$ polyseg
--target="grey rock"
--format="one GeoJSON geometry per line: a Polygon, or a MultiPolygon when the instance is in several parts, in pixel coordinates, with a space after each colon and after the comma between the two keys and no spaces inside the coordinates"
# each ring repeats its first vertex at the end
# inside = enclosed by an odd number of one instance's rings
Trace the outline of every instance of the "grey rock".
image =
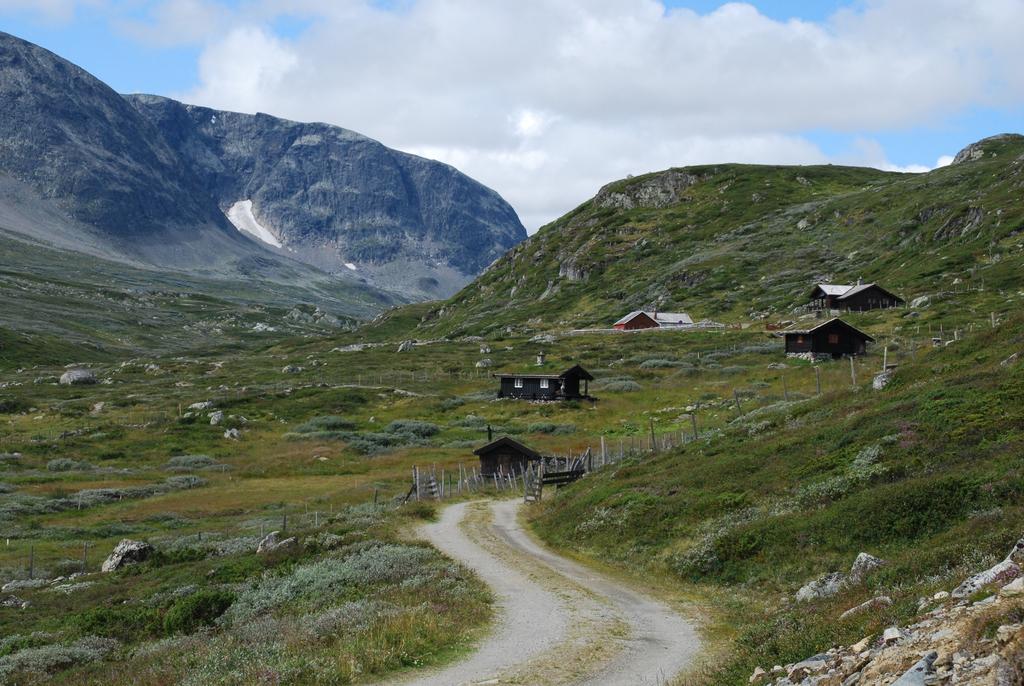
{"type": "Polygon", "coordinates": [[[927,295],[923,295],[910,300],[910,308],[917,309],[926,307],[930,304],[931,298],[927,295]]]}
{"type": "Polygon", "coordinates": [[[840,619],[845,619],[849,617],[866,611],[878,609],[884,607],[892,606],[892,599],[886,596],[878,596],[845,611],[840,615],[840,619]]]}
{"type": "Polygon", "coordinates": [[[145,561],[154,552],[154,548],[146,542],[124,539],[117,544],[112,554],[102,563],[101,572],[112,572],[127,565],[145,561]]]}
{"type": "Polygon", "coordinates": [[[286,374],[296,374],[300,373],[304,370],[303,367],[297,365],[289,364],[282,368],[281,373],[286,374]]]}
{"type": "Polygon", "coordinates": [[[95,373],[90,370],[78,368],[67,371],[61,375],[59,382],[62,385],[89,385],[98,383],[95,373]]]}
{"type": "Polygon", "coordinates": [[[796,600],[803,602],[830,597],[838,594],[844,586],[845,578],[841,573],[830,573],[822,576],[806,584],[797,591],[796,600]]]}
{"type": "Polygon", "coordinates": [[[978,160],[984,156],[986,147],[988,143],[1016,140],[1022,139],[1022,135],[1005,133],[991,136],[970,144],[958,152],[951,164],[957,165],[978,160]]]}
{"type": "Polygon", "coordinates": [[[700,181],[699,177],[681,170],[675,169],[636,179],[615,182],[600,189],[594,200],[597,207],[608,208],[631,209],[640,207],[645,208],[662,208],[682,201],[684,191],[700,181]]]}
{"type": "Polygon", "coordinates": [[[277,551],[288,551],[297,549],[298,545],[298,540],[294,537],[282,539],[280,531],[273,531],[266,535],[259,543],[256,550],[257,554],[264,554],[277,551]]]}
{"type": "Polygon", "coordinates": [[[895,372],[892,370],[887,370],[874,376],[872,380],[872,386],[873,390],[882,390],[888,385],[895,376],[895,372]]]}
{"type": "Polygon", "coordinates": [[[925,686],[928,676],[933,673],[933,665],[938,657],[938,653],[933,651],[925,655],[897,680],[893,684],[893,686],[925,686]]]}
{"type": "Polygon", "coordinates": [[[401,341],[396,351],[400,353],[408,352],[413,350],[415,346],[415,342],[411,340],[401,341]]]}
{"type": "Polygon", "coordinates": [[[225,416],[223,411],[214,411],[210,416],[210,426],[216,426],[222,423],[225,416]]]}
{"type": "Polygon", "coordinates": [[[952,598],[966,598],[985,586],[992,584],[1005,584],[1021,576],[1021,567],[1013,560],[1008,558],[988,569],[972,576],[967,579],[951,592],[952,598]]]}
{"type": "Polygon", "coordinates": [[[211,401],[203,401],[201,402],[197,402],[189,405],[187,409],[191,411],[204,411],[212,408],[215,404],[211,401]]]}
{"type": "Polygon", "coordinates": [[[224,438],[232,440],[239,440],[241,437],[241,432],[236,428],[232,428],[224,431],[224,438]]]}
{"type": "Polygon", "coordinates": [[[887,564],[884,560],[871,555],[865,552],[859,553],[852,566],[848,578],[848,582],[852,584],[857,584],[861,583],[875,570],[887,564]]]}
{"type": "Polygon", "coordinates": [[[475,365],[476,368],[489,368],[493,366],[493,362],[490,358],[485,358],[478,361],[475,365]]]}

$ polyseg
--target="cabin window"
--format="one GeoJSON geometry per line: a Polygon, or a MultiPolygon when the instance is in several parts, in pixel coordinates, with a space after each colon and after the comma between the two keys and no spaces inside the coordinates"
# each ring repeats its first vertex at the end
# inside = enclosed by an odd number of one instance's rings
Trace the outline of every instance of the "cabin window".
{"type": "Polygon", "coordinates": [[[514,383],[514,387],[518,389],[520,389],[524,387],[524,382],[522,378],[515,378],[514,383]]]}
{"type": "Polygon", "coordinates": [[[798,335],[797,338],[797,343],[799,344],[803,344],[804,342],[804,338],[802,335],[798,335]]]}
{"type": "Polygon", "coordinates": [[[540,382],[540,388],[543,389],[548,389],[549,387],[549,380],[547,379],[541,379],[540,382]]]}
{"type": "Polygon", "coordinates": [[[837,345],[839,342],[839,334],[828,334],[828,343],[831,345],[837,345]]]}

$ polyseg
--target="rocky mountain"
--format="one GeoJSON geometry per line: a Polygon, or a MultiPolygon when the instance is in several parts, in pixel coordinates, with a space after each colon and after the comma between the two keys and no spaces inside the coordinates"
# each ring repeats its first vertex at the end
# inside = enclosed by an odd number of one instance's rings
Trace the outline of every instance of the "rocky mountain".
{"type": "Polygon", "coordinates": [[[156,129],[116,92],[80,68],[31,43],[0,32],[0,199],[5,228],[70,247],[93,247],[151,263],[202,268],[255,255],[250,242],[238,234],[179,155],[166,142],[156,129]]]}
{"type": "Polygon", "coordinates": [[[262,114],[249,115],[198,107],[155,96],[137,95],[127,97],[182,157],[236,225],[247,226],[269,244],[279,246],[300,259],[329,271],[349,271],[392,289],[433,297],[450,294],[527,236],[514,210],[497,194],[447,165],[387,148],[381,143],[346,129],[319,123],[297,123],[262,114]]]}
{"type": "Polygon", "coordinates": [[[969,145],[951,166],[918,175],[838,166],[765,166],[726,164],[672,169],[609,183],[588,201],[515,247],[470,285],[426,315],[420,326],[425,335],[609,325],[630,310],[653,308],[688,312],[696,319],[779,319],[792,315],[816,282],[879,281],[909,299],[972,285],[1013,288],[1023,259],[1017,235],[1024,227],[1024,208],[1019,199],[1024,183],[1024,135],[1004,134],[969,145]]]}
{"type": "Polygon", "coordinates": [[[210,110],[152,96],[122,96],[80,68],[42,48],[0,32],[0,229],[50,245],[162,268],[294,280],[295,275],[329,274],[350,284],[364,284],[394,293],[403,300],[448,296],[526,235],[514,211],[500,196],[447,165],[395,151],[361,135],[324,124],[299,124],[260,114],[254,116],[210,110]]]}

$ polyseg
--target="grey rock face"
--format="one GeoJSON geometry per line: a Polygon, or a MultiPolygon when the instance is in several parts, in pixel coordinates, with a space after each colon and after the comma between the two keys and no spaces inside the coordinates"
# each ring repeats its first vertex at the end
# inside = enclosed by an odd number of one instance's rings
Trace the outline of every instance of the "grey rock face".
{"type": "MultiPolygon", "coordinates": [[[[252,115],[219,111],[149,95],[131,95],[126,99],[147,118],[185,159],[225,211],[238,201],[252,200],[254,217],[301,259],[328,270],[350,270],[345,263],[356,265],[356,273],[396,263],[435,263],[467,276],[475,275],[527,235],[514,210],[496,193],[445,164],[392,150],[374,140],[345,129],[321,123],[297,123],[262,114],[252,115]]],[[[393,276],[428,280],[413,284],[427,291],[434,287],[449,291],[434,276],[419,273],[393,276]]]]}
{"type": "Polygon", "coordinates": [[[635,181],[626,181],[624,187],[620,187],[620,181],[600,189],[594,201],[599,207],[629,209],[640,207],[661,208],[680,202],[682,198],[682,192],[700,181],[700,178],[692,174],[678,170],[670,170],[635,181]]]}
{"type": "Polygon", "coordinates": [[[163,255],[175,254],[201,261],[204,253],[193,248],[202,239],[225,246],[234,245],[240,249],[246,245],[184,163],[152,125],[118,94],[82,69],[40,47],[0,31],[0,171],[25,184],[66,214],[69,220],[86,224],[130,255],[144,252],[147,245],[157,245],[163,255]]]}
{"type": "Polygon", "coordinates": [[[985,145],[988,143],[1018,139],[1022,137],[1018,134],[1014,134],[1004,133],[985,138],[969,145],[957,153],[952,163],[954,165],[962,164],[980,159],[984,156],[985,145]]]}
{"type": "Polygon", "coordinates": [[[150,544],[140,541],[136,541],[128,539],[121,540],[111,554],[103,563],[101,569],[104,572],[112,572],[126,565],[144,561],[151,555],[154,550],[150,544]]]}

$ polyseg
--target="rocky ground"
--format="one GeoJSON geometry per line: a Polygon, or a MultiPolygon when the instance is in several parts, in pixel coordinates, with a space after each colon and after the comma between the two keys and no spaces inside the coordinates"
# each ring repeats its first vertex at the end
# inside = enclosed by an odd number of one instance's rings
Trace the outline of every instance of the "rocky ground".
{"type": "MultiPolygon", "coordinates": [[[[921,614],[914,623],[904,627],[890,626],[880,635],[867,636],[853,645],[837,647],[793,664],[773,666],[770,670],[760,667],[750,676],[750,683],[777,686],[863,686],[877,684],[904,686],[922,686],[936,684],[956,684],[1010,686],[1024,683],[1024,579],[1021,566],[1024,561],[1024,539],[1020,540],[1005,560],[991,568],[971,577],[950,592],[942,591],[920,601],[921,614]]],[[[804,596],[827,594],[831,585],[841,585],[845,580],[832,576],[812,582],[800,590],[804,596]]],[[[892,603],[888,598],[878,597],[846,612],[869,611],[892,603]]],[[[855,578],[858,567],[856,563],[848,578],[855,578]]],[[[862,556],[857,561],[864,567],[862,556]]]]}

